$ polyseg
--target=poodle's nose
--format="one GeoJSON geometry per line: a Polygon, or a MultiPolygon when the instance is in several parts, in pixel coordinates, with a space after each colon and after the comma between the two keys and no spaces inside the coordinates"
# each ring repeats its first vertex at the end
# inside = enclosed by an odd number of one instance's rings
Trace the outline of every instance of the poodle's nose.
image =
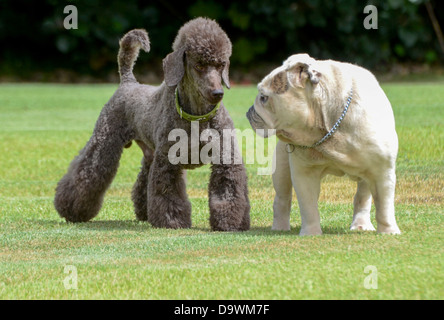
{"type": "Polygon", "coordinates": [[[213,90],[211,93],[212,97],[215,99],[221,100],[224,94],[224,91],[222,90],[213,90]]]}

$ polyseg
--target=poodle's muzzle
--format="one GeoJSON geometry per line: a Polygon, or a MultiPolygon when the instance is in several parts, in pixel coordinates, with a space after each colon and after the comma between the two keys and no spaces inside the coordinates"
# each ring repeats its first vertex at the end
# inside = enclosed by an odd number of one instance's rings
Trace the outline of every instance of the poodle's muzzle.
{"type": "Polygon", "coordinates": [[[216,90],[211,90],[207,96],[206,95],[206,99],[210,104],[215,105],[221,101],[224,95],[224,93],[223,89],[214,89],[216,90]]]}

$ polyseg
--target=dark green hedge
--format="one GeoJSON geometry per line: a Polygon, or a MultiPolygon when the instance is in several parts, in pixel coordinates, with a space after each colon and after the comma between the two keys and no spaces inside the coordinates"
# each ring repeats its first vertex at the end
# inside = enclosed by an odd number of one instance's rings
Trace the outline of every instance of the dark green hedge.
{"type": "MultiPolygon", "coordinates": [[[[370,1],[348,0],[306,0],[292,1],[288,0],[202,1],[122,1],[88,0],[66,1],[45,0],[37,1],[13,0],[0,0],[0,72],[18,75],[40,70],[66,69],[99,77],[115,69],[118,40],[125,32],[133,28],[145,28],[149,33],[152,44],[152,52],[140,58],[146,63],[158,63],[171,49],[171,45],[177,31],[184,22],[196,16],[206,16],[216,19],[227,32],[233,43],[232,68],[247,71],[262,63],[279,63],[289,55],[298,52],[307,52],[316,58],[331,58],[353,62],[372,68],[384,67],[393,63],[404,62],[435,64],[444,60],[423,0],[380,0],[370,1]],[[66,30],[63,26],[64,6],[74,4],[78,10],[78,29],[66,30]],[[366,16],[363,11],[367,4],[374,4],[378,10],[378,30],[366,30],[362,24],[366,16]]],[[[444,1],[433,0],[432,4],[439,22],[444,20],[444,1]]]]}

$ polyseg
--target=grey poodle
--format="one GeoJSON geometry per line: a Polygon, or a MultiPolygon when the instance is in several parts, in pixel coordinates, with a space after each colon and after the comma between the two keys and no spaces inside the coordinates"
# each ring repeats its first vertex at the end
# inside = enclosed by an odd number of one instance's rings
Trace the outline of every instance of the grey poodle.
{"type": "MultiPolygon", "coordinates": [[[[141,170],[132,191],[132,198],[137,219],[149,221],[154,227],[175,228],[191,228],[191,205],[186,192],[185,170],[203,166],[203,161],[191,164],[172,164],[167,154],[176,141],[169,141],[168,137],[171,129],[184,129],[190,138],[192,120],[199,119],[199,133],[206,129],[216,130],[223,137],[224,129],[234,129],[233,122],[221,101],[224,93],[222,83],[229,89],[228,69],[231,52],[231,42],[226,34],[215,21],[204,18],[197,18],[185,24],[179,31],[173,45],[173,51],[163,61],[164,81],[160,86],[140,85],[131,72],[141,47],[146,53],[150,49],[147,31],[139,29],[131,30],[121,39],[118,59],[121,82],[118,89],[101,111],[92,136],[85,146],[73,160],[67,172],[57,185],[54,203],[60,216],[71,222],[82,222],[90,220],[98,214],[106,191],[116,174],[123,149],[135,141],[143,151],[141,170]]],[[[250,225],[246,170],[242,163],[222,161],[212,161],[209,185],[209,200],[210,222],[212,230],[229,231],[248,230],[250,225]]],[[[230,149],[220,153],[221,158],[228,153],[232,160],[240,155],[233,134],[230,149]]],[[[209,141],[199,141],[199,151],[209,141]]],[[[189,138],[189,149],[192,143],[189,138]]]]}

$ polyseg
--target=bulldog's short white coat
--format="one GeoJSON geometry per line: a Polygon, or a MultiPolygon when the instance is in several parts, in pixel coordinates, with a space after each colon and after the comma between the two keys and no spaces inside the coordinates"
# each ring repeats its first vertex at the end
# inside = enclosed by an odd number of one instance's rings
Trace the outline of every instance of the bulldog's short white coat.
{"type": "MultiPolygon", "coordinates": [[[[346,174],[357,182],[357,191],[354,200],[354,212],[350,230],[375,230],[370,220],[370,210],[373,195],[376,210],[377,232],[389,234],[400,234],[395,218],[394,201],[396,179],[395,164],[398,148],[398,143],[393,112],[389,101],[375,77],[367,70],[355,65],[329,60],[322,61],[316,60],[305,54],[298,54],[290,57],[261,81],[258,87],[259,94],[247,114],[253,129],[275,129],[279,139],[275,152],[275,171],[273,175],[273,183],[276,193],[273,206],[274,216],[272,230],[290,230],[290,211],[293,187],[296,193],[301,213],[301,228],[300,235],[315,235],[322,234],[318,206],[321,179],[327,174],[342,175],[346,174]],[[325,136],[338,121],[345,109],[348,99],[351,99],[345,115],[334,133],[318,146],[313,146],[325,136]]],[[[333,194],[336,190],[327,190],[333,194]]]]}

